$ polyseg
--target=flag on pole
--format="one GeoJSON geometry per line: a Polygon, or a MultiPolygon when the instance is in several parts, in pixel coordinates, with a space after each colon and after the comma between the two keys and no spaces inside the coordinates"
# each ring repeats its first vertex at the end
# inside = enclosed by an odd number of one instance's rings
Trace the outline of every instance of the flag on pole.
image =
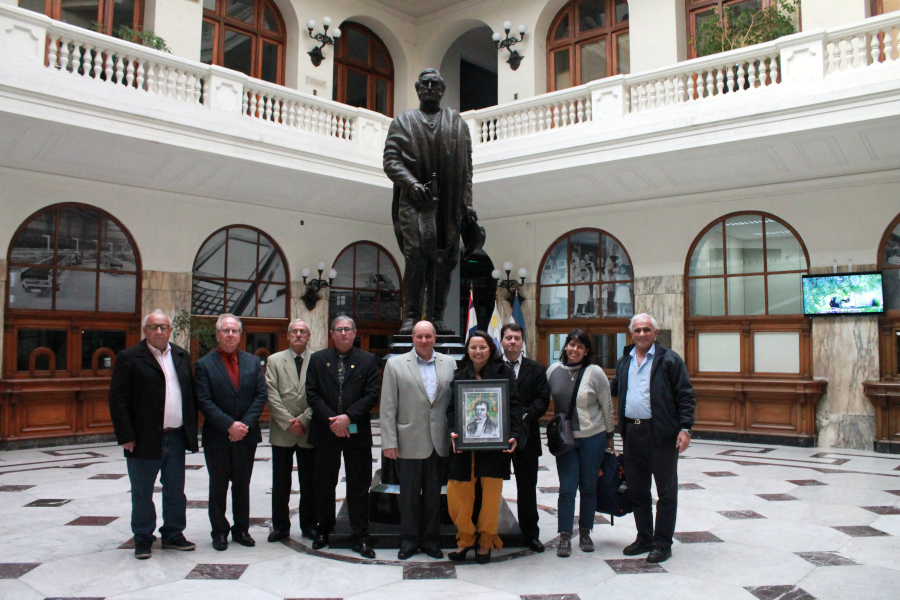
{"type": "Polygon", "coordinates": [[[500,316],[497,301],[495,298],[495,304],[487,332],[494,340],[499,352],[500,350],[500,343],[502,324],[500,316]]]}
{"type": "Polygon", "coordinates": [[[470,295],[468,307],[467,325],[466,328],[467,331],[466,336],[466,340],[475,331],[478,329],[477,321],[477,317],[474,306],[473,292],[470,288],[470,295]]]}
{"type": "MultiPolygon", "coordinates": [[[[512,311],[508,323],[516,323],[523,328],[522,338],[524,343],[526,339],[524,331],[525,325],[524,316],[522,311],[518,293],[516,293],[512,308],[512,311]]],[[[526,356],[526,346],[523,342],[522,356],[526,356]]]]}

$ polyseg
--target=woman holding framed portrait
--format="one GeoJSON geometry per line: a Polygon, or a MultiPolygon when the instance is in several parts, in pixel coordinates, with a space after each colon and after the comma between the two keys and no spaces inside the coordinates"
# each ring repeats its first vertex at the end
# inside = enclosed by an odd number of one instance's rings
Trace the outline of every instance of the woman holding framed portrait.
{"type": "Polygon", "coordinates": [[[591,536],[597,503],[596,490],[599,469],[605,450],[614,450],[614,424],[609,382],[605,372],[595,362],[590,338],[586,332],[576,329],[568,335],[559,357],[560,362],[551,365],[547,372],[555,414],[570,418],[575,445],[573,449],[556,457],[560,484],[558,503],[558,530],[561,536],[556,555],[563,557],[570,557],[576,492],[580,494],[579,539],[581,551],[592,552],[594,548],[591,536]]]}
{"type": "Polygon", "coordinates": [[[501,549],[503,544],[497,533],[503,480],[510,478],[511,455],[521,434],[521,423],[514,372],[502,361],[492,337],[483,331],[475,331],[468,338],[461,368],[455,372],[452,398],[447,413],[452,445],[447,492],[449,514],[457,528],[457,550],[448,554],[449,559],[456,561],[465,560],[469,550],[475,550],[475,561],[482,565],[490,562],[492,549],[501,549]],[[481,482],[482,500],[476,526],[473,522],[476,480],[481,482]]]}

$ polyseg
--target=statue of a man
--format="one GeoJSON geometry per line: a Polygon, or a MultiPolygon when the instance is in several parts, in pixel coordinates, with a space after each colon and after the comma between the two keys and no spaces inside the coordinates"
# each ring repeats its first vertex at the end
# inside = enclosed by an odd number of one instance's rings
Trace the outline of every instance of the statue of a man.
{"type": "Polygon", "coordinates": [[[472,204],[472,145],[468,126],[456,110],[439,107],[446,87],[440,74],[435,69],[426,69],[421,73],[415,86],[420,102],[419,108],[404,112],[396,117],[389,128],[384,151],[384,171],[394,183],[392,215],[396,236],[405,260],[403,287],[404,316],[400,334],[411,334],[416,322],[423,318],[432,322],[438,333],[453,333],[443,322],[453,270],[459,262],[461,230],[477,230],[477,216],[472,204]]]}

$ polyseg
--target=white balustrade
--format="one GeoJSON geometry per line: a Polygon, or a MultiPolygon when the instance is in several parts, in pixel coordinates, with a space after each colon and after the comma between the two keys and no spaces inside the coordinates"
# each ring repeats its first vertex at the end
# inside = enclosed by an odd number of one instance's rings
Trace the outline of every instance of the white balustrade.
{"type": "Polygon", "coordinates": [[[895,62],[900,58],[900,13],[895,12],[845,26],[828,29],[825,37],[826,58],[826,75],[874,67],[895,62]]]}
{"type": "MultiPolygon", "coordinates": [[[[274,124],[329,137],[348,140],[352,140],[353,123],[359,112],[358,109],[252,79],[252,84],[245,84],[242,103],[242,114],[248,117],[264,120],[274,124]]],[[[385,122],[389,122],[390,118],[384,117],[385,122]]]]}
{"type": "Polygon", "coordinates": [[[467,113],[467,120],[474,125],[469,127],[475,144],[515,138],[540,132],[582,125],[592,120],[591,91],[588,86],[580,86],[501,106],[487,108],[467,113]]]}

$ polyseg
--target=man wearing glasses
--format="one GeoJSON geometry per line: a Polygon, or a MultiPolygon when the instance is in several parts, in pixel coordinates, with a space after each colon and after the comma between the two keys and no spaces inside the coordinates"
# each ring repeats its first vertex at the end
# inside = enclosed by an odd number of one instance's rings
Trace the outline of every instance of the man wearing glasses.
{"type": "Polygon", "coordinates": [[[299,513],[299,522],[302,535],[313,540],[316,533],[316,510],[313,473],[314,453],[313,448],[306,439],[312,414],[306,399],[306,375],[309,363],[307,352],[310,336],[309,326],[304,320],[296,319],[288,325],[289,349],[270,355],[267,361],[266,378],[270,419],[269,437],[272,448],[272,531],[268,537],[268,542],[277,542],[290,536],[290,526],[289,505],[293,462],[296,455],[298,481],[300,490],[299,513]]]}
{"type": "Polygon", "coordinates": [[[213,548],[219,552],[228,549],[227,535],[230,529],[233,540],[244,546],[254,546],[255,542],[249,534],[249,517],[250,509],[249,488],[256,449],[262,438],[258,420],[267,400],[266,385],[259,358],[239,349],[243,326],[236,316],[226,313],[219,317],[216,324],[216,336],[218,347],[196,362],[195,381],[198,405],[205,418],[203,429],[203,446],[209,477],[209,514],[212,530],[213,548]],[[229,482],[231,484],[233,525],[229,524],[225,514],[229,482]]]}
{"type": "Polygon", "coordinates": [[[318,526],[312,548],[321,549],[329,544],[329,535],[335,524],[335,490],[338,480],[342,454],[346,473],[346,498],[352,535],[352,550],[367,558],[376,558],[369,537],[369,491],[372,475],[370,412],[378,400],[378,363],[374,355],[353,346],[356,335],[355,323],[350,317],[340,316],[333,321],[330,333],[335,346],[318,352],[311,356],[306,379],[307,402],[313,411],[308,440],[315,448],[315,471],[318,526]]]}
{"type": "Polygon", "coordinates": [[[124,449],[131,488],[132,508],[131,522],[137,560],[150,558],[157,516],[152,494],[158,473],[162,487],[163,525],[159,530],[163,548],[185,551],[194,550],[196,545],[186,540],[183,534],[186,525],[185,466],[185,451],[198,452],[197,421],[189,352],[169,342],[172,331],[170,319],[158,309],[143,318],[143,341],[118,353],[109,389],[110,412],[117,441],[124,449]]]}

